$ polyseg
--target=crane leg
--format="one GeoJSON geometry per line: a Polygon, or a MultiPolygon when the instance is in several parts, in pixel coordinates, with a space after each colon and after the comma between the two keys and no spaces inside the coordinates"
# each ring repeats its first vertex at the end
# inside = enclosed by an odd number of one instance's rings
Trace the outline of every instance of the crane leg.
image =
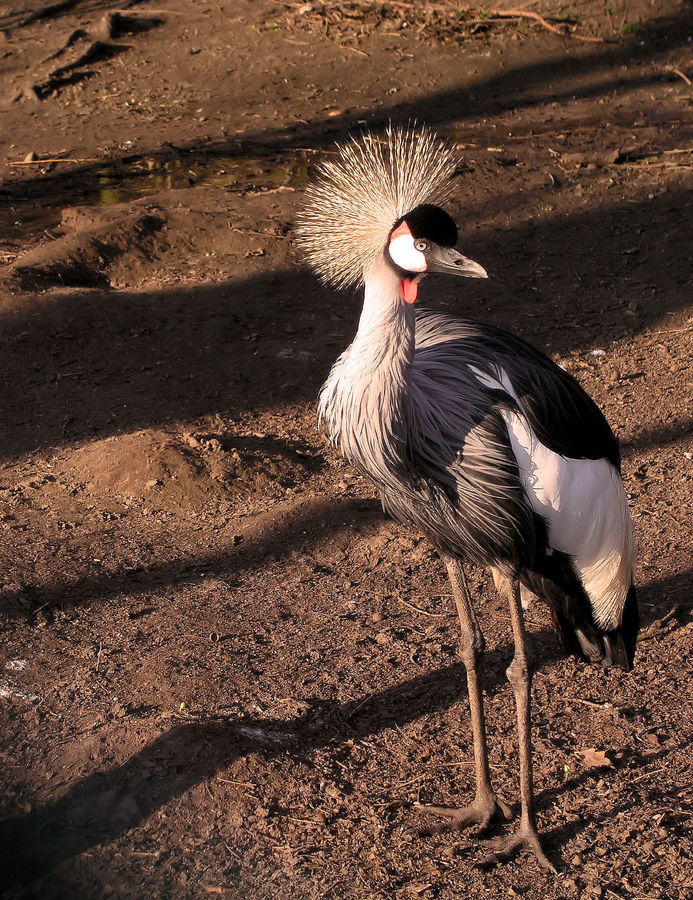
{"type": "Polygon", "coordinates": [[[419,810],[444,817],[447,821],[441,825],[421,829],[424,834],[465,827],[474,824],[480,825],[479,831],[484,831],[499,814],[508,819],[511,814],[509,808],[498,800],[491,786],[480,674],[481,662],[486,645],[475,615],[463,567],[458,559],[448,556],[445,560],[461,626],[461,638],[460,653],[466,670],[474,749],[476,792],[472,804],[459,808],[419,805],[419,810]]]}
{"type": "Polygon", "coordinates": [[[528,660],[526,645],[526,635],[521,600],[520,586],[517,580],[509,581],[494,571],[494,578],[498,590],[508,598],[515,648],[514,657],[507,671],[507,677],[513,689],[516,705],[519,749],[521,817],[519,828],[514,834],[487,843],[497,858],[506,858],[518,850],[524,849],[532,852],[543,867],[555,873],[555,869],[543,851],[538,834],[534,801],[532,758],[531,723],[531,690],[532,672],[528,660]]]}

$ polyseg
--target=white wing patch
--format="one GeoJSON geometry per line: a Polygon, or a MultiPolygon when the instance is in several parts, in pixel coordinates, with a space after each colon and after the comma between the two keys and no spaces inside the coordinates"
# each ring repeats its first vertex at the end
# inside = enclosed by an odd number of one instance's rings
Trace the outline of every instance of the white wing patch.
{"type": "MultiPolygon", "coordinates": [[[[534,511],[541,516],[547,524],[550,548],[570,555],[592,605],[596,624],[606,631],[618,626],[626,595],[632,582],[633,550],[632,526],[625,493],[619,474],[614,466],[606,459],[576,459],[559,455],[541,443],[522,415],[511,411],[502,411],[527,498],[534,511]]],[[[498,371],[498,381],[474,369],[476,376],[488,386],[504,390],[515,397],[506,373],[498,371]]]]}

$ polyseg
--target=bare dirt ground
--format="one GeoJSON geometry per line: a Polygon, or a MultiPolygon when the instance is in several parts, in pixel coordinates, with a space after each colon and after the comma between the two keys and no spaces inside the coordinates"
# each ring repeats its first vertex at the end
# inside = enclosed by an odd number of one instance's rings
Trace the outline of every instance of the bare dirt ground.
{"type": "MultiPolygon", "coordinates": [[[[580,1],[563,10],[542,0],[525,8],[544,17],[506,19],[442,4],[207,1],[37,3],[6,0],[0,8],[0,405],[0,885],[7,898],[391,897],[682,898],[693,896],[690,517],[691,457],[690,405],[693,25],[690,6],[679,0],[580,1]],[[352,129],[383,124],[423,120],[458,142],[461,156],[456,209],[463,249],[492,273],[486,283],[425,282],[422,302],[500,324],[530,339],[573,372],[602,405],[623,443],[625,479],[637,527],[643,633],[633,674],[604,671],[564,657],[543,608],[529,612],[535,679],[534,735],[540,825],[559,876],[550,876],[526,855],[492,869],[466,833],[420,837],[414,801],[460,803],[472,792],[471,741],[456,618],[441,562],[420,537],[383,518],[371,488],[331,453],[316,430],[316,390],[355,330],[359,298],[332,296],[306,272],[291,245],[291,225],[313,162],[352,129]]],[[[471,574],[489,647],[485,680],[494,779],[507,800],[518,797],[513,701],[504,673],[512,653],[507,614],[484,571],[471,574]]]]}

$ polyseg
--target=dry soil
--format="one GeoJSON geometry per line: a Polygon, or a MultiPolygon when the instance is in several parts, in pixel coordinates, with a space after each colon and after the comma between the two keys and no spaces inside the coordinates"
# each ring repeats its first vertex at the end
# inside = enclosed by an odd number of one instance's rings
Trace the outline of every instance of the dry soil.
{"type": "MultiPolygon", "coordinates": [[[[681,0],[579,1],[564,9],[534,1],[515,19],[443,3],[220,2],[71,0],[50,4],[5,0],[0,10],[0,863],[0,888],[6,898],[247,898],[493,897],[679,900],[693,896],[691,711],[690,386],[693,123],[691,6],[681,0]],[[529,339],[574,373],[602,406],[623,444],[624,474],[639,541],[638,585],[644,625],[634,671],[627,676],[566,658],[542,608],[528,613],[536,671],[533,721],[540,825],[557,877],[524,855],[489,869],[473,834],[420,835],[415,801],[459,804],[473,789],[470,728],[455,612],[441,561],[421,537],[384,518],[371,487],[333,454],[316,428],[315,398],[332,362],[353,336],[360,300],[321,289],[293,249],[291,228],[313,165],[349,133],[389,122],[425,121],[456,142],[461,156],[454,209],[463,249],[492,273],[487,283],[425,282],[421,302],[502,325],[529,339]]],[[[485,677],[493,776],[503,796],[515,803],[518,778],[512,697],[504,673],[512,653],[508,617],[484,571],[470,572],[489,649],[485,677]]]]}

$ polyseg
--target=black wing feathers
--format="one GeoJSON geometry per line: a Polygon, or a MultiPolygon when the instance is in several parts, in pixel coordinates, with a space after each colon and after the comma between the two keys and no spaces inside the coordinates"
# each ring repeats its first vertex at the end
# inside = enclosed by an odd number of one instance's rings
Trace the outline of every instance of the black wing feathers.
{"type": "Polygon", "coordinates": [[[486,373],[495,379],[499,368],[507,374],[521,410],[539,440],[552,451],[569,458],[607,459],[620,471],[620,454],[617,440],[600,409],[574,378],[543,353],[520,338],[492,326],[421,309],[417,316],[417,348],[435,346],[439,352],[448,341],[452,344],[460,365],[465,363],[486,373]]]}
{"type": "Polygon", "coordinates": [[[554,452],[570,458],[607,459],[620,471],[620,453],[618,443],[605,417],[597,405],[572,376],[535,348],[513,335],[485,326],[489,330],[491,339],[500,338],[507,355],[502,364],[517,394],[520,406],[532,429],[542,443],[554,452]]]}

